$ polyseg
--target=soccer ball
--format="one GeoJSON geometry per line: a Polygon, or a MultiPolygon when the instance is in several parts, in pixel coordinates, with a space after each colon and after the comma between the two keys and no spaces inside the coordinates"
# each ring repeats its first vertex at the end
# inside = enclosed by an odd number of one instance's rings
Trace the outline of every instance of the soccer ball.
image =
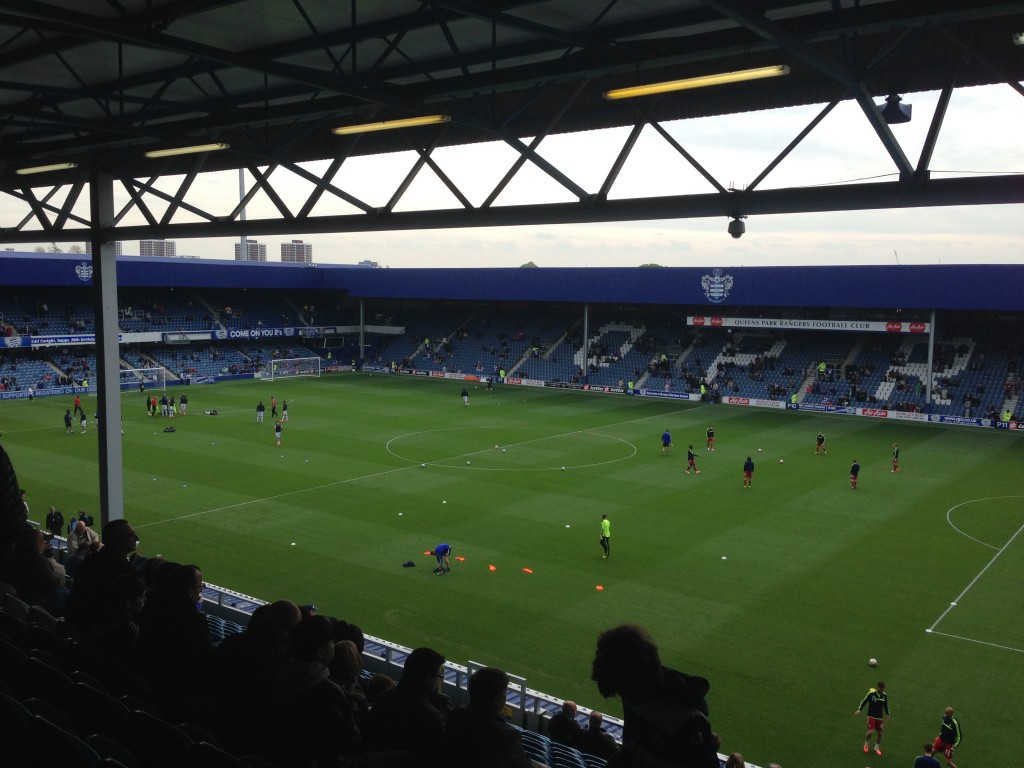
{"type": "Polygon", "coordinates": [[[566,471],[566,467],[562,466],[561,469],[561,471],[566,471]]]}
{"type": "Polygon", "coordinates": [[[467,460],[466,464],[469,465],[471,464],[471,461],[467,460]]]}
{"type": "Polygon", "coordinates": [[[762,452],[762,449],[760,448],[758,448],[758,452],[762,452]]]}
{"type": "Polygon", "coordinates": [[[878,663],[877,659],[873,658],[870,658],[868,662],[869,666],[873,667],[877,667],[878,663]]]}
{"type": "Polygon", "coordinates": [[[784,459],[781,459],[780,457],[779,461],[780,465],[782,463],[784,463],[784,459]]]}

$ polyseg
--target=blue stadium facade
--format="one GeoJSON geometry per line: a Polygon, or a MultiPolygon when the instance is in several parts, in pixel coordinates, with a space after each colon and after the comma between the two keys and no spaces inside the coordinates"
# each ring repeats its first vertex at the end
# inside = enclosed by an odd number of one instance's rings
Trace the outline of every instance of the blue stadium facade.
{"type": "MultiPolygon", "coordinates": [[[[711,308],[776,307],[813,307],[817,308],[1012,311],[1024,310],[1024,265],[837,266],[795,267],[658,268],[379,269],[330,265],[256,264],[222,261],[121,257],[118,262],[118,284],[123,287],[157,287],[334,291],[355,298],[663,304],[711,308]],[[729,279],[730,288],[724,293],[704,285],[715,278],[729,279]]],[[[91,283],[91,257],[71,254],[34,254],[5,253],[2,261],[5,286],[81,286],[91,283]]]]}

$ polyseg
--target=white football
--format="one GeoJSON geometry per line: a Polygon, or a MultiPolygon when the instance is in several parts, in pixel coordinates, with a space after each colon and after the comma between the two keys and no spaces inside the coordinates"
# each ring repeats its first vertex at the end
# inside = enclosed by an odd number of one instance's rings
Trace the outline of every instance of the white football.
{"type": "Polygon", "coordinates": [[[762,449],[760,448],[758,448],[758,452],[762,452],[762,449]]]}
{"type": "Polygon", "coordinates": [[[877,659],[873,658],[870,658],[868,664],[869,662],[869,666],[873,667],[877,667],[878,663],[877,659]]]}
{"type": "Polygon", "coordinates": [[[779,463],[784,463],[784,459],[779,458],[779,463]]]}

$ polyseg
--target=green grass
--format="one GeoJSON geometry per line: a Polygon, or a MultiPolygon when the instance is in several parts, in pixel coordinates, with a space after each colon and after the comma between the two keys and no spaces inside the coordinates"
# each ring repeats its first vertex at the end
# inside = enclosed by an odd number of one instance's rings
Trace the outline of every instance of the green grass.
{"type": "MultiPolygon", "coordinates": [[[[760,765],[776,759],[785,766],[907,764],[936,733],[943,707],[954,705],[966,733],[957,761],[961,768],[998,764],[1013,752],[1024,695],[1024,510],[1024,443],[1008,431],[942,427],[512,387],[470,389],[470,408],[459,401],[461,384],[361,374],[319,379],[193,386],[189,417],[175,419],[176,434],[163,434],[166,420],[148,417],[136,392],[123,395],[125,512],[142,536],[141,552],[201,564],[209,582],[268,599],[291,598],[360,624],[370,634],[411,646],[431,645],[455,662],[480,661],[524,675],[532,687],[619,715],[618,701],[601,699],[588,673],[598,632],[621,621],[639,622],[652,632],[668,665],[710,678],[712,720],[726,751],[739,750],[760,765]],[[877,678],[887,681],[893,713],[881,759],[860,752],[864,721],[850,715],[877,678]],[[255,425],[256,400],[294,398],[282,448],[274,447],[272,422],[255,425]],[[444,539],[463,560],[446,577],[435,577],[425,552],[444,539]],[[598,540],[601,513],[613,521],[612,558],[603,561],[598,540]],[[740,467],[748,454],[758,462],[753,489],[743,490],[740,467]],[[685,447],[699,447],[700,477],[685,476],[685,447]],[[904,471],[893,476],[888,461],[893,441],[901,445],[904,471]],[[853,457],[862,464],[860,488],[852,492],[846,476],[853,457]],[[717,451],[705,453],[702,438],[709,421],[717,427],[717,451]],[[660,455],[660,434],[667,426],[676,441],[671,456],[660,455]],[[829,455],[812,454],[818,429],[828,437],[829,455]]],[[[4,440],[38,521],[53,502],[69,513],[98,507],[97,435],[63,434],[64,397],[0,403],[4,440]]]]}

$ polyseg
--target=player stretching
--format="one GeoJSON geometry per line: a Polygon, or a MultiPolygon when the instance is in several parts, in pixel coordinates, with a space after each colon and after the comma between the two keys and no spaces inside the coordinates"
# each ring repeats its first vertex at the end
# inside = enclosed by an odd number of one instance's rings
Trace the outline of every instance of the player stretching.
{"type": "Polygon", "coordinates": [[[706,447],[708,451],[714,451],[714,447],[715,435],[714,430],[712,425],[709,425],[706,431],[706,447]]]}
{"type": "Polygon", "coordinates": [[[854,459],[850,469],[850,481],[852,489],[856,490],[857,486],[858,476],[859,476],[860,466],[856,459],[854,459]]]}
{"type": "Polygon", "coordinates": [[[827,449],[825,446],[825,438],[823,432],[818,432],[816,439],[815,455],[819,454],[819,449],[825,454],[827,454],[827,449]]]}
{"type": "Polygon", "coordinates": [[[869,748],[871,733],[875,732],[875,745],[874,750],[877,755],[882,756],[882,751],[880,745],[882,740],[884,720],[889,718],[890,714],[887,696],[885,692],[885,683],[880,681],[875,688],[869,690],[853,715],[857,717],[866,706],[867,708],[867,730],[863,747],[865,753],[869,752],[869,748]]]}
{"type": "Polygon", "coordinates": [[[900,471],[899,458],[899,449],[898,445],[894,443],[893,446],[893,450],[891,462],[892,466],[891,472],[895,473],[896,472],[900,471]]]}
{"type": "Polygon", "coordinates": [[[695,474],[700,474],[700,470],[696,468],[695,461],[696,456],[692,445],[689,445],[688,450],[687,461],[688,459],[688,465],[686,470],[686,474],[690,473],[691,467],[695,472],[695,474]]]}

